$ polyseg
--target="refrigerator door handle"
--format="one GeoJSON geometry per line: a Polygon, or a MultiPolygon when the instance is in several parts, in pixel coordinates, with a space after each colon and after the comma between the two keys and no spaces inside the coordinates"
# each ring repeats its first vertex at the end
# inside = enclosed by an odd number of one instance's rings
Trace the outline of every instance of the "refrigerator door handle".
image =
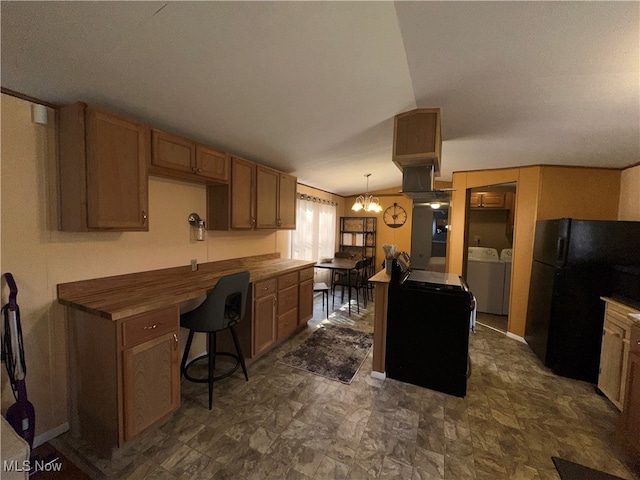
{"type": "Polygon", "coordinates": [[[565,239],[563,238],[559,238],[557,244],[557,249],[556,260],[558,261],[562,261],[564,260],[565,252],[565,239]]]}

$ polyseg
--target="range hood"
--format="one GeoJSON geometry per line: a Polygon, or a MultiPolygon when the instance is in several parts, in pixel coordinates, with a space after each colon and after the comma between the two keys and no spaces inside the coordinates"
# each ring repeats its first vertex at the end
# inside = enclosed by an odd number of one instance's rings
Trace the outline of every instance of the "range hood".
{"type": "Polygon", "coordinates": [[[435,190],[433,187],[433,166],[413,166],[401,167],[403,175],[402,188],[401,193],[415,201],[422,202],[432,202],[441,201],[448,202],[450,199],[451,190],[435,190]]]}

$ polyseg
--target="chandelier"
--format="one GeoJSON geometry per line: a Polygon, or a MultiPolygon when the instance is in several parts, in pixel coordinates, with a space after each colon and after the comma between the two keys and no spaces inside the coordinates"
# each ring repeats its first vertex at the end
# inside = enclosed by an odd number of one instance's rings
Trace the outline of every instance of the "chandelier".
{"type": "Polygon", "coordinates": [[[352,210],[355,211],[365,210],[367,212],[371,212],[378,213],[382,211],[382,208],[379,202],[378,198],[374,197],[368,193],[368,184],[369,178],[372,174],[364,174],[367,179],[367,189],[365,194],[358,196],[355,202],[352,207],[352,210]]]}

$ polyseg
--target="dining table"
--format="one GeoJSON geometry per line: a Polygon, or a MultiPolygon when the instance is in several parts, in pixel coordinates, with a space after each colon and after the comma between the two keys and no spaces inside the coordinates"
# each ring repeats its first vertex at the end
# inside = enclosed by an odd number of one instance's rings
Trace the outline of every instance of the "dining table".
{"type": "MultiPolygon", "coordinates": [[[[351,271],[356,270],[357,259],[347,258],[334,258],[329,262],[319,262],[314,265],[315,268],[320,268],[329,269],[333,271],[346,271],[348,282],[348,307],[349,317],[351,314],[351,271]]],[[[331,287],[333,292],[333,273],[331,276],[331,287]]]]}

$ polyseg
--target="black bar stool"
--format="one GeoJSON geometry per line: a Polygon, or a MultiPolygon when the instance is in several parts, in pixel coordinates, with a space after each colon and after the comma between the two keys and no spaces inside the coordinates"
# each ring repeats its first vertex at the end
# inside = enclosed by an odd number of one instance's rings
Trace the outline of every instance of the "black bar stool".
{"type": "Polygon", "coordinates": [[[209,383],[209,409],[212,410],[212,397],[213,383],[232,374],[241,366],[247,381],[248,375],[243,354],[236,334],[234,326],[244,318],[246,306],[249,281],[249,272],[245,271],[222,277],[209,293],[202,304],[193,310],[180,315],[180,326],[190,330],[181,363],[181,372],[187,380],[200,383],[209,383]],[[187,362],[187,360],[195,332],[206,332],[208,336],[208,349],[206,354],[187,362]],[[216,352],[216,333],[229,328],[237,353],[221,352],[216,352]],[[230,370],[214,378],[215,362],[216,356],[227,356],[235,359],[236,363],[230,370]],[[187,372],[195,362],[208,358],[208,378],[194,378],[187,372]]]}

